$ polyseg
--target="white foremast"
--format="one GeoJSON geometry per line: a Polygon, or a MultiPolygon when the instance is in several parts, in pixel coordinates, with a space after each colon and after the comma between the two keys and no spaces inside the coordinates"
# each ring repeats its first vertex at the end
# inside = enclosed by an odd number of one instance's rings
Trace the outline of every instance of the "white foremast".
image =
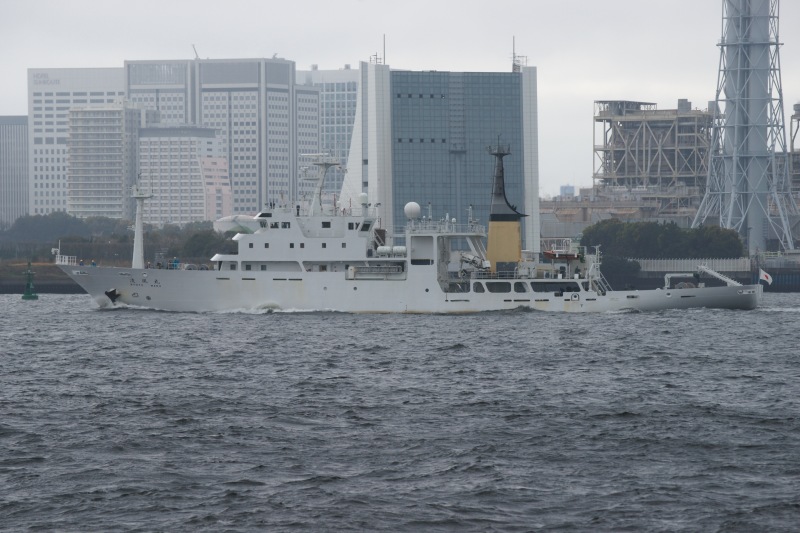
{"type": "Polygon", "coordinates": [[[137,183],[132,188],[132,196],[137,202],[136,214],[134,232],[134,241],[132,263],[132,268],[144,268],[143,230],[143,210],[144,200],[154,197],[153,195],[140,189],[137,183]]]}

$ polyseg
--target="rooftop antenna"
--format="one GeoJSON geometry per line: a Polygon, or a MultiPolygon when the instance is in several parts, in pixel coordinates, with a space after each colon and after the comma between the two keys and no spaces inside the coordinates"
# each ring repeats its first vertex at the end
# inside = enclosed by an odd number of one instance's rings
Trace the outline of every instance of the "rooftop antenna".
{"type": "Polygon", "coordinates": [[[521,56],[516,54],[515,45],[515,36],[512,36],[512,72],[520,72],[521,67],[527,65],[527,56],[521,56]]]}
{"type": "Polygon", "coordinates": [[[192,44],[192,47],[195,55],[195,59],[197,60],[201,59],[199,57],[199,55],[194,44],[192,44]]]}

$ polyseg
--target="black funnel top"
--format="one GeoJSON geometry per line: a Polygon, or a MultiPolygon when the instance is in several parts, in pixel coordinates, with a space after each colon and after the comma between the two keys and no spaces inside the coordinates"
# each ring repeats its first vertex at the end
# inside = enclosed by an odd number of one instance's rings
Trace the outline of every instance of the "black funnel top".
{"type": "Polygon", "coordinates": [[[504,176],[503,157],[510,154],[510,146],[497,145],[488,147],[488,152],[496,158],[490,214],[490,221],[517,221],[526,216],[516,210],[516,206],[511,205],[508,201],[505,193],[504,176]]]}

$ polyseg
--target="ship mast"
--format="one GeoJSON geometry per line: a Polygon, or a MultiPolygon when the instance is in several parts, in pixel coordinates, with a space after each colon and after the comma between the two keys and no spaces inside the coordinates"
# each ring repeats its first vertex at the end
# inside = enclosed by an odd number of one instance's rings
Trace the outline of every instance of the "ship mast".
{"type": "Polygon", "coordinates": [[[151,193],[140,189],[138,181],[132,188],[132,198],[136,200],[137,204],[134,231],[134,242],[132,264],[132,268],[137,269],[144,269],[143,231],[143,214],[144,200],[154,197],[151,193]]]}

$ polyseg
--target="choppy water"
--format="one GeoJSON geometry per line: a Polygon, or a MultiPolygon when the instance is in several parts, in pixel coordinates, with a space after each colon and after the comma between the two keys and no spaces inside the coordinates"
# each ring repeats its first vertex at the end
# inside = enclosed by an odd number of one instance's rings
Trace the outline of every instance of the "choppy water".
{"type": "Polygon", "coordinates": [[[98,310],[87,296],[41,295],[38,302],[21,302],[19,295],[0,296],[5,312],[0,319],[0,528],[9,530],[107,531],[288,530],[493,531],[796,531],[800,525],[800,355],[797,341],[800,294],[766,294],[763,307],[755,311],[692,310],[639,314],[572,315],[516,312],[461,316],[352,315],[333,313],[181,314],[136,310],[98,310]]]}

